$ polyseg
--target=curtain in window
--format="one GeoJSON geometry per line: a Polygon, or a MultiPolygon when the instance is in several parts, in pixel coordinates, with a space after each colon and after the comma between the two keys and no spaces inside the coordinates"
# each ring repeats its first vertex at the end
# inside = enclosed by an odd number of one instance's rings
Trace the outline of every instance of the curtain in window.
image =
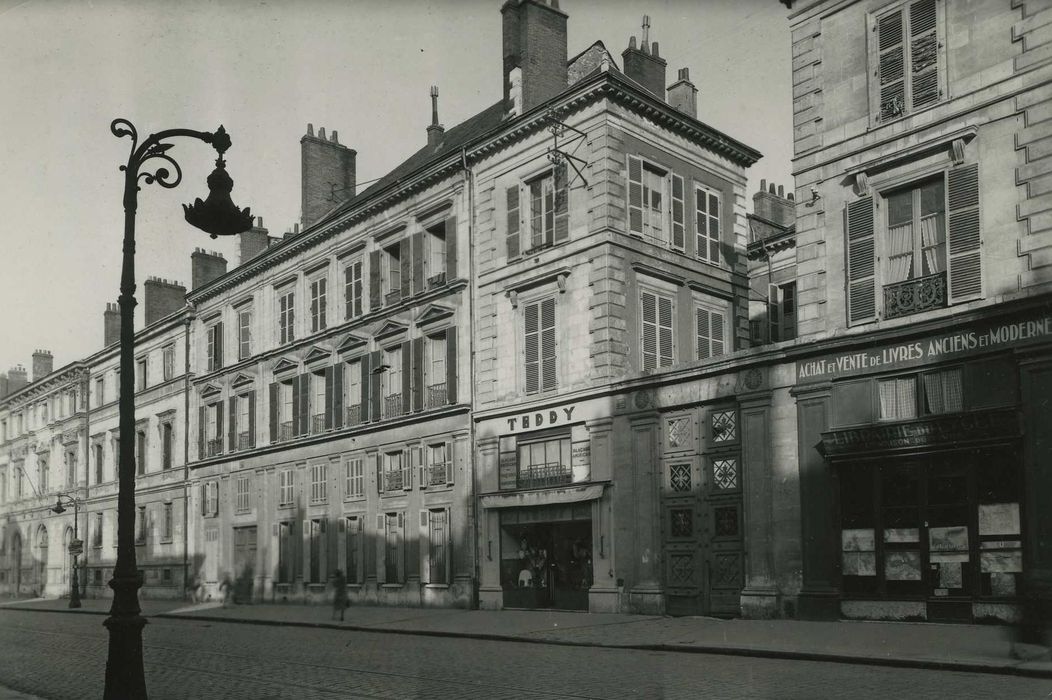
{"type": "Polygon", "coordinates": [[[913,231],[912,222],[900,225],[889,227],[888,236],[888,283],[902,282],[910,277],[913,265],[913,231]]]}
{"type": "Polygon", "coordinates": [[[963,409],[963,395],[961,373],[960,369],[955,369],[924,375],[925,395],[929,413],[936,414],[959,412],[963,409]]]}
{"type": "Polygon", "coordinates": [[[879,392],[881,419],[888,420],[916,418],[916,387],[915,378],[904,378],[887,380],[879,383],[879,392]]]}
{"type": "Polygon", "coordinates": [[[925,268],[925,274],[934,274],[945,270],[945,253],[942,217],[938,214],[933,214],[920,219],[920,230],[925,268]]]}

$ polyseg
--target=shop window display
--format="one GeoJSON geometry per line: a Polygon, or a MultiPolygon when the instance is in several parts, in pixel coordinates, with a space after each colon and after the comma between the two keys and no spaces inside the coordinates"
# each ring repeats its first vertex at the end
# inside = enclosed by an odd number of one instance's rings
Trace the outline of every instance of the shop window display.
{"type": "Polygon", "coordinates": [[[504,606],[510,608],[527,608],[588,609],[588,591],[592,584],[591,522],[544,522],[502,526],[501,582],[504,593],[504,606]]]}

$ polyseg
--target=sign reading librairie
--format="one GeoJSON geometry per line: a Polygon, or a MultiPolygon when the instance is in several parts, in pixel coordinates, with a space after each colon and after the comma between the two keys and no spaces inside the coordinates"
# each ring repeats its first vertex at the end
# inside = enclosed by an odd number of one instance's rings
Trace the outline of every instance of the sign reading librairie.
{"type": "Polygon", "coordinates": [[[871,371],[903,369],[928,363],[954,359],[980,352],[1052,340],[1052,313],[1045,309],[1038,317],[1010,322],[988,323],[977,327],[934,336],[899,344],[892,344],[851,352],[838,353],[822,358],[797,361],[797,382],[802,383],[838,379],[871,371]]]}

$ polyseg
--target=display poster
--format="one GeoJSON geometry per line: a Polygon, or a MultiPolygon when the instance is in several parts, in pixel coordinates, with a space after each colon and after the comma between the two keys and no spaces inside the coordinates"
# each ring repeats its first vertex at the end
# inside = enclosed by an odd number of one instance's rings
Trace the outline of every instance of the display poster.
{"type": "Polygon", "coordinates": [[[979,534],[983,536],[998,535],[1020,535],[1019,503],[1001,503],[999,504],[979,504],[978,511],[979,534]]]}
{"type": "Polygon", "coordinates": [[[590,441],[586,440],[585,441],[572,443],[571,450],[571,465],[573,482],[576,483],[589,480],[590,476],[590,441]]]}
{"type": "Polygon", "coordinates": [[[921,560],[919,551],[893,551],[885,551],[885,580],[904,581],[921,581],[921,560]]]}
{"type": "Polygon", "coordinates": [[[515,489],[517,486],[517,453],[513,451],[511,452],[501,452],[499,456],[499,487],[501,490],[508,489],[515,489]]]}

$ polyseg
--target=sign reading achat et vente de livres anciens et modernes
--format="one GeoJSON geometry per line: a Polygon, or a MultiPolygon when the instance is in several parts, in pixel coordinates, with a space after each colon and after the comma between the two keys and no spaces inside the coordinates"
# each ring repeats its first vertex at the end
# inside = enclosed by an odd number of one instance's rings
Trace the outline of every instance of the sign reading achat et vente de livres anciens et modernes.
{"type": "Polygon", "coordinates": [[[974,327],[897,344],[891,344],[855,351],[838,353],[820,358],[797,361],[797,383],[806,383],[837,379],[869,372],[902,369],[955,359],[979,353],[1022,346],[1052,340],[1052,312],[1045,308],[1028,319],[985,323],[974,327]]]}

